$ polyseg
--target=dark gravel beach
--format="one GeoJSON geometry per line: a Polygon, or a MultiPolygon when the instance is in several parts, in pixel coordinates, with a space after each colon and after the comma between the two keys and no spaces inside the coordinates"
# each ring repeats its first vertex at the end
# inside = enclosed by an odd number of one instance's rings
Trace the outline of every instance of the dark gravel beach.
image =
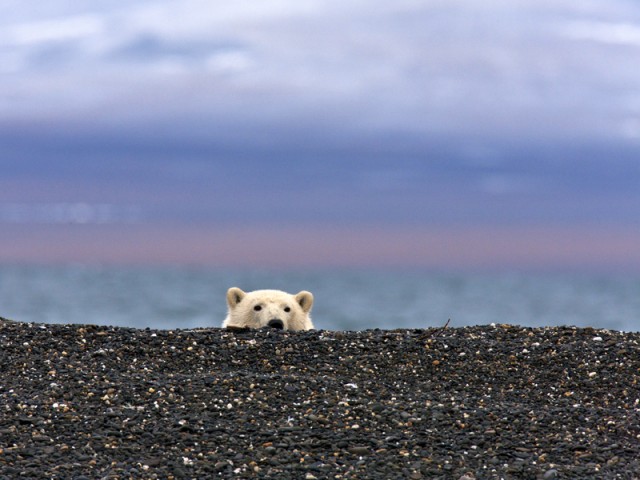
{"type": "Polygon", "coordinates": [[[0,320],[0,479],[52,478],[67,479],[296,478],[473,479],[640,478],[640,334],[577,328],[523,328],[506,325],[461,328],[344,332],[231,331],[219,329],[161,331],[78,325],[27,324],[0,320]]]}

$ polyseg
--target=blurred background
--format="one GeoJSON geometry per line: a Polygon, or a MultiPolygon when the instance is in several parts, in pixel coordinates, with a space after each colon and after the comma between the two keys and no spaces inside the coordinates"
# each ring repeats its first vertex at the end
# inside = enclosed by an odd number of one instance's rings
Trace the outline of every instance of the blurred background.
{"type": "Polygon", "coordinates": [[[640,6],[636,1],[569,1],[375,0],[241,0],[230,2],[195,0],[97,0],[87,4],[62,0],[36,4],[7,0],[0,2],[0,315],[21,320],[168,327],[218,326],[225,314],[224,295],[227,287],[310,289],[316,294],[315,323],[320,328],[352,329],[441,326],[451,317],[453,326],[491,322],[533,325],[574,324],[633,330],[640,329],[640,6]]]}

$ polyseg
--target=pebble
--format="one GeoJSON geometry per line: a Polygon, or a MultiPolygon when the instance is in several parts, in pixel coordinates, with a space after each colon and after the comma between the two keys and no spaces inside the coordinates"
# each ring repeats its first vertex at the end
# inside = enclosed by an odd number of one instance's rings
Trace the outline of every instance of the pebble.
{"type": "Polygon", "coordinates": [[[371,453],[370,449],[368,447],[360,446],[355,446],[348,448],[348,451],[353,454],[358,455],[367,455],[371,453]]]}
{"type": "Polygon", "coordinates": [[[461,480],[496,478],[632,478],[640,469],[640,413],[637,387],[640,383],[640,334],[570,327],[526,328],[497,323],[493,326],[414,330],[394,330],[282,332],[209,329],[160,331],[85,325],[24,324],[0,319],[0,364],[3,370],[0,387],[0,478],[307,478],[451,478],[461,480]]]}

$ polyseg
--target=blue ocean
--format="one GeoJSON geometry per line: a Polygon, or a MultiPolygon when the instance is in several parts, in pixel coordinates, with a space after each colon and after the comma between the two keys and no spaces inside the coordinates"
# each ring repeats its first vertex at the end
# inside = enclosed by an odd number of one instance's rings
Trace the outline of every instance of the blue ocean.
{"type": "Polygon", "coordinates": [[[268,271],[224,270],[174,267],[32,266],[0,266],[0,316],[26,322],[90,324],[162,329],[219,327],[226,314],[225,291],[233,285],[248,291],[261,288],[280,289],[294,293],[304,289],[312,292],[316,298],[312,314],[316,329],[349,330],[441,327],[450,319],[449,327],[505,323],[527,326],[549,326],[570,325],[640,332],[640,275],[531,273],[444,273],[392,270],[332,270],[268,271]]]}

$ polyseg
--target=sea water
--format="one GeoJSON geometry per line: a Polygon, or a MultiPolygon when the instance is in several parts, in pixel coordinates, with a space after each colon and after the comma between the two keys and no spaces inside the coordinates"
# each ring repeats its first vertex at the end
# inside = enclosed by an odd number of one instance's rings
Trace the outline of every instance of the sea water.
{"type": "Polygon", "coordinates": [[[293,293],[306,289],[314,293],[313,320],[317,329],[348,330],[442,327],[450,320],[449,327],[503,323],[531,326],[572,325],[640,332],[640,275],[532,273],[440,273],[421,271],[382,270],[338,270],[312,269],[296,271],[251,271],[169,267],[35,266],[0,266],[0,316],[26,322],[91,324],[162,329],[219,327],[226,314],[226,290],[234,285],[247,291],[257,289],[280,289],[293,293]]]}

